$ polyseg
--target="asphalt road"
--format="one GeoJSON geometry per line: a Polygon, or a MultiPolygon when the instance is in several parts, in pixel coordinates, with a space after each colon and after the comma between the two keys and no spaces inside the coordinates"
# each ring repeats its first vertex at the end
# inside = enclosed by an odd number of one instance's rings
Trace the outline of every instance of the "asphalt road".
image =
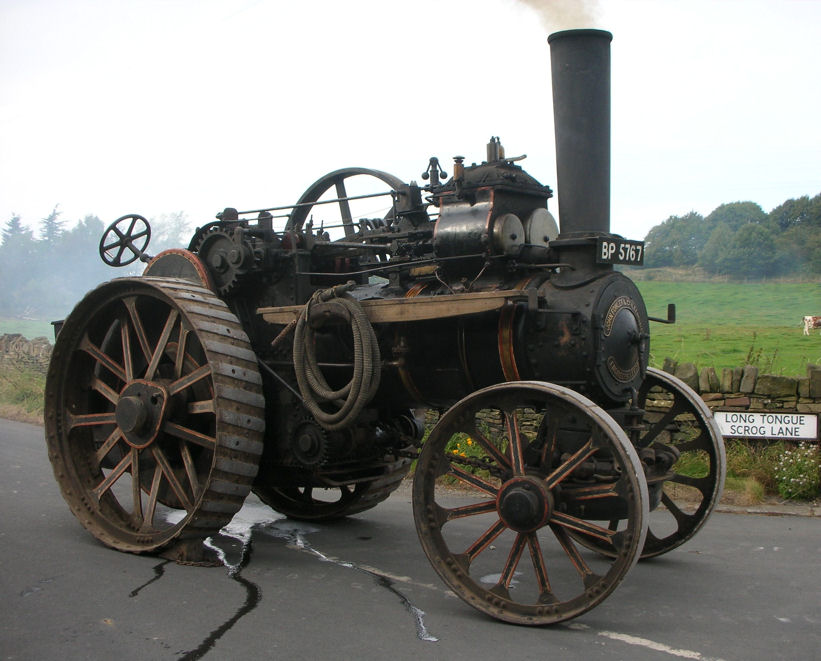
{"type": "Polygon", "coordinates": [[[568,624],[545,628],[516,627],[489,619],[454,597],[437,578],[420,549],[413,524],[409,489],[403,488],[377,508],[333,525],[302,525],[284,518],[251,498],[216,543],[223,553],[225,566],[214,568],[182,566],[154,557],[123,554],[105,548],[81,527],[64,503],[51,473],[41,427],[0,420],[0,659],[448,659],[534,658],[545,659],[821,659],[821,517],[716,514],[692,541],[663,557],[639,564],[606,602],[568,624]]]}

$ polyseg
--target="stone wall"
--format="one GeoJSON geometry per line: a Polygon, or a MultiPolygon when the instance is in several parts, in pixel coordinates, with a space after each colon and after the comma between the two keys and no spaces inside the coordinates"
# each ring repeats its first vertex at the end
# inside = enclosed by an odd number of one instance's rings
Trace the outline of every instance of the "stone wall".
{"type": "Polygon", "coordinates": [[[679,378],[696,391],[710,408],[715,410],[765,412],[776,410],[802,413],[821,414],[821,365],[807,365],[806,377],[791,377],[760,373],[757,367],[749,365],[731,369],[723,369],[720,375],[711,367],[699,369],[692,363],[677,363],[668,357],[662,369],[679,378]]]}
{"type": "Polygon", "coordinates": [[[30,340],[19,334],[5,334],[0,336],[0,362],[4,362],[29,367],[43,372],[47,370],[52,348],[50,341],[45,337],[38,337],[30,340]]]}

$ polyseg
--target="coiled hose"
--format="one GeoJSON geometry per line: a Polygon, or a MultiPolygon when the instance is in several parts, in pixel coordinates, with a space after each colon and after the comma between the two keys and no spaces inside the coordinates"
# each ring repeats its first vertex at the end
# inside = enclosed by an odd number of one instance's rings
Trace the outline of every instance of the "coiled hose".
{"type": "Polygon", "coordinates": [[[371,400],[378,389],[381,377],[381,357],[375,332],[359,302],[347,293],[354,283],[350,283],[325,290],[317,291],[307,303],[298,320],[294,332],[293,354],[295,373],[304,404],[320,425],[329,431],[345,428],[355,421],[362,410],[371,400]],[[353,337],[354,359],[353,377],[345,386],[334,391],[324,377],[316,360],[315,329],[311,322],[311,312],[313,305],[323,302],[323,319],[340,318],[350,322],[353,337]],[[331,403],[338,408],[330,413],[320,407],[320,403],[331,403]]]}

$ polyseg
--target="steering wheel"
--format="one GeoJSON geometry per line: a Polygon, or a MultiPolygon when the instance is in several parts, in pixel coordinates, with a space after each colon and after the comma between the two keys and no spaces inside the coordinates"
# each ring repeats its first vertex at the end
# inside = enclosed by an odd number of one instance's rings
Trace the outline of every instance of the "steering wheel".
{"type": "Polygon", "coordinates": [[[116,267],[128,265],[138,259],[147,263],[150,258],[144,251],[150,241],[151,231],[149,223],[143,216],[136,214],[129,214],[121,217],[107,227],[101,239],[99,246],[99,255],[106,264],[116,267]],[[130,251],[131,255],[126,259],[123,258],[126,250],[130,251]]]}

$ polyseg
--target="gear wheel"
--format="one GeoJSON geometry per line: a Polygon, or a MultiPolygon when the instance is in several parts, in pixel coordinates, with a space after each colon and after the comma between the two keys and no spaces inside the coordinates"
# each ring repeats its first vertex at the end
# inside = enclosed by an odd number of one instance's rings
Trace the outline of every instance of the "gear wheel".
{"type": "Polygon", "coordinates": [[[252,261],[251,251],[244,243],[241,236],[237,231],[233,233],[215,227],[204,232],[194,249],[208,270],[219,294],[225,295],[235,288],[238,283],[240,276],[244,274],[252,261]]]}
{"type": "Polygon", "coordinates": [[[329,443],[327,434],[324,429],[311,418],[301,420],[294,425],[289,445],[295,463],[306,468],[312,468],[321,464],[328,456],[329,443]]]}

